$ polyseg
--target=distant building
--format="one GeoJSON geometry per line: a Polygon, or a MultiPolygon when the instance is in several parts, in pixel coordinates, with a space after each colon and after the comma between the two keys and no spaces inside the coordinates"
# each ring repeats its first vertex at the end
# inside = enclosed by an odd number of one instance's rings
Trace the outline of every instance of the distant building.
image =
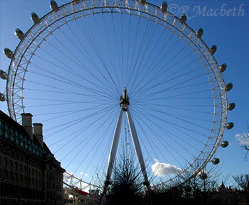
{"type": "Polygon", "coordinates": [[[1,111],[0,110],[0,205],[16,204],[35,205],[60,205],[64,204],[63,198],[63,174],[65,171],[60,164],[55,158],[47,146],[43,141],[42,124],[38,123],[32,124],[32,115],[28,113],[22,114],[22,126],[1,111]]]}
{"type": "Polygon", "coordinates": [[[214,204],[218,204],[235,205],[246,205],[248,204],[249,196],[249,192],[238,190],[235,188],[229,187],[225,187],[224,183],[222,181],[222,183],[218,188],[216,191],[211,191],[213,192],[209,193],[209,201],[213,203],[214,204]]]}

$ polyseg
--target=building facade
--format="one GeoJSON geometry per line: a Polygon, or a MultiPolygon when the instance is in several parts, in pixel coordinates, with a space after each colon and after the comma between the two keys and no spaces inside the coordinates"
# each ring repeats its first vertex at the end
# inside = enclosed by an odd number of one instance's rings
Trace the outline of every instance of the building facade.
{"type": "Polygon", "coordinates": [[[22,114],[22,126],[1,111],[0,110],[0,205],[14,204],[45,205],[63,205],[63,174],[65,171],[60,164],[55,158],[47,146],[43,141],[42,124],[38,123],[32,124],[32,115],[28,113],[26,114],[22,114]]]}

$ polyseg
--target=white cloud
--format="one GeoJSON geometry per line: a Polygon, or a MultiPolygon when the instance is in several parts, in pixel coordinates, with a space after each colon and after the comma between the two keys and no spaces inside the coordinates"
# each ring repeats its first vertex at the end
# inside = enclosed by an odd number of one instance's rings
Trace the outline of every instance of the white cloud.
{"type": "Polygon", "coordinates": [[[244,133],[242,134],[238,134],[235,136],[237,139],[240,145],[249,147],[249,133],[244,133]]]}
{"type": "Polygon", "coordinates": [[[80,172],[81,175],[88,176],[88,174],[86,173],[80,172]]]}
{"type": "Polygon", "coordinates": [[[178,168],[174,165],[163,163],[159,162],[156,158],[155,162],[156,161],[152,166],[152,170],[155,175],[161,177],[166,176],[164,175],[177,174],[183,170],[179,168],[178,168]]]}

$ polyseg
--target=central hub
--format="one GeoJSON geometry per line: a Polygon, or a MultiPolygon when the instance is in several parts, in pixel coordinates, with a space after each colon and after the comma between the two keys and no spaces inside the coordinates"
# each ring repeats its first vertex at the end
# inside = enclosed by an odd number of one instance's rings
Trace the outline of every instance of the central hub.
{"type": "Polygon", "coordinates": [[[126,88],[125,87],[122,96],[121,94],[120,101],[120,106],[124,109],[122,110],[127,111],[128,107],[130,103],[129,101],[129,97],[128,97],[126,88]]]}

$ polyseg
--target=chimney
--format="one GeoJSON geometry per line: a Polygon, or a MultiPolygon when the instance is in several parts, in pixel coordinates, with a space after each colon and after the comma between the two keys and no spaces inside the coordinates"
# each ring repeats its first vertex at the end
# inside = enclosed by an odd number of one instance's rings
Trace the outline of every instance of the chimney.
{"type": "Polygon", "coordinates": [[[32,125],[32,117],[33,115],[29,113],[23,113],[21,114],[22,116],[22,125],[25,129],[29,136],[31,140],[33,140],[32,125]]]}
{"type": "Polygon", "coordinates": [[[43,124],[39,123],[34,123],[33,126],[34,130],[34,134],[37,138],[41,146],[43,147],[43,134],[42,130],[43,124]]]}

